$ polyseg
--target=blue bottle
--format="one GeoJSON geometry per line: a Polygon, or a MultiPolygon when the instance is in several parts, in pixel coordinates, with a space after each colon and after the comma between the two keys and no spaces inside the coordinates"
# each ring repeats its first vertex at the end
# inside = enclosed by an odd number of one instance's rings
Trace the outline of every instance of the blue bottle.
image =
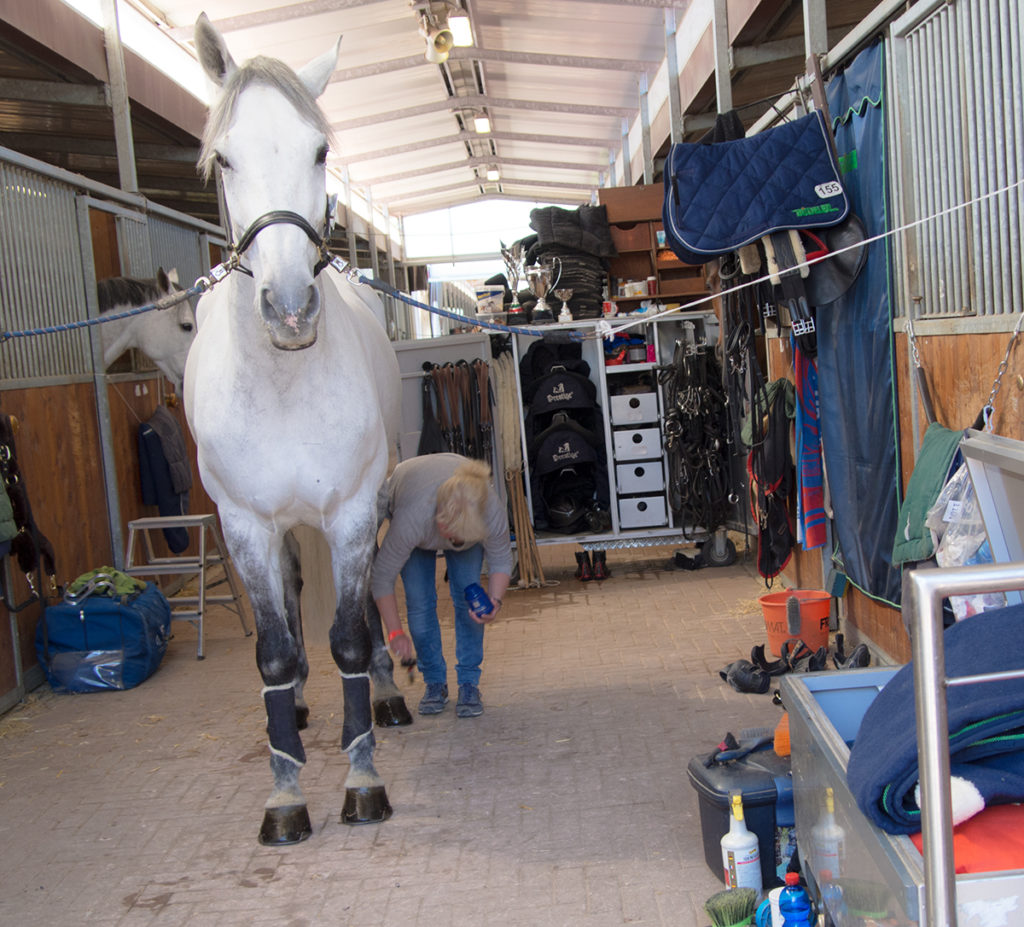
{"type": "Polygon", "coordinates": [[[787,872],[785,879],[785,884],[779,896],[779,911],[782,916],[784,927],[813,927],[813,913],[811,901],[807,892],[799,883],[800,875],[796,872],[787,872]]]}
{"type": "Polygon", "coordinates": [[[478,615],[482,616],[488,615],[493,611],[494,607],[492,602],[482,587],[476,583],[472,583],[465,588],[465,598],[470,609],[478,615]]]}

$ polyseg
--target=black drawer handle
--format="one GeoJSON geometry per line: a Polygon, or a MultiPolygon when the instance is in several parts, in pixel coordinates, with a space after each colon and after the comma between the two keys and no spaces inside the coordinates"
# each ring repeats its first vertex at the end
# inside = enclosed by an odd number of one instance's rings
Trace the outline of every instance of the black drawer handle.
{"type": "Polygon", "coordinates": [[[640,404],[640,399],[634,397],[629,400],[629,404],[630,408],[635,409],[639,408],[640,404]]]}
{"type": "Polygon", "coordinates": [[[633,444],[639,444],[643,443],[644,437],[639,433],[634,433],[632,437],[633,444]]]}
{"type": "Polygon", "coordinates": [[[641,501],[637,503],[637,510],[641,512],[646,511],[648,506],[646,502],[641,501]]]}
{"type": "Polygon", "coordinates": [[[642,478],[645,473],[645,468],[641,466],[635,467],[634,473],[637,478],[642,478]]]}

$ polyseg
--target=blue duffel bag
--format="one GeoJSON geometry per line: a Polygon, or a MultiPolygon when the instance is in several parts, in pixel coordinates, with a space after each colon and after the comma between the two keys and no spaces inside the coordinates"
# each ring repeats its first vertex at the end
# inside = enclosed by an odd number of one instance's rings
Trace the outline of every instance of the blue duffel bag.
{"type": "Polygon", "coordinates": [[[170,635],[171,609],[167,599],[155,584],[142,582],[110,568],[101,568],[79,578],[69,588],[62,603],[47,607],[37,627],[35,643],[37,656],[53,689],[59,692],[88,692],[111,689],[122,690],[137,686],[155,672],[163,658],[170,635]]]}

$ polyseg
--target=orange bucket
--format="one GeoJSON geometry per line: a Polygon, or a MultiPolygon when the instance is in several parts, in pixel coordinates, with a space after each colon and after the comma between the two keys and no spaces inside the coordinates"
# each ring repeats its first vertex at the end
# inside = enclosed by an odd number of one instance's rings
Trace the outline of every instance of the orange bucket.
{"type": "Polygon", "coordinates": [[[790,589],[763,595],[759,599],[764,615],[769,647],[776,656],[781,656],[783,644],[790,639],[799,638],[813,651],[828,644],[830,605],[830,593],[820,590],[810,590],[790,589]],[[799,635],[790,634],[788,630],[787,613],[787,601],[792,596],[799,598],[801,623],[799,635]]]}

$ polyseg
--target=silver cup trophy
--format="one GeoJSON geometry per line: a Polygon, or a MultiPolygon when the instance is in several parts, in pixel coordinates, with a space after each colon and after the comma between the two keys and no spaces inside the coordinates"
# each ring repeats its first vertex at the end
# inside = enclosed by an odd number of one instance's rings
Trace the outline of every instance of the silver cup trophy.
{"type": "Polygon", "coordinates": [[[574,288],[555,288],[552,291],[557,299],[562,302],[562,308],[558,318],[559,323],[567,323],[573,321],[568,302],[572,297],[574,293],[574,288]]]}
{"type": "Polygon", "coordinates": [[[513,297],[509,312],[512,316],[521,314],[522,310],[519,304],[518,293],[520,283],[522,259],[522,241],[516,241],[510,246],[506,246],[504,242],[500,242],[501,252],[506,270],[506,275],[513,297]]]}
{"type": "Polygon", "coordinates": [[[554,321],[554,316],[544,297],[556,286],[561,274],[561,260],[555,256],[549,264],[537,263],[525,269],[526,278],[531,291],[538,299],[533,311],[532,317],[534,322],[543,321],[554,321]]]}

